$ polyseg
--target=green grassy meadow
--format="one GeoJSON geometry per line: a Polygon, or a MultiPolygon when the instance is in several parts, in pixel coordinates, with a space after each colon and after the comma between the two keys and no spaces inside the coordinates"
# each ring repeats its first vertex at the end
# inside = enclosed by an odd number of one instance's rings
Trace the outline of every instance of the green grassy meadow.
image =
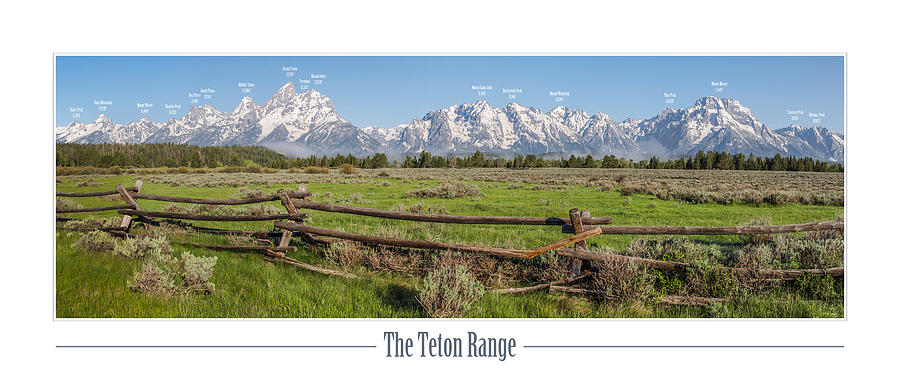
{"type": "MultiPolygon", "coordinates": [[[[172,317],[281,318],[334,318],[347,317],[388,318],[427,317],[415,297],[422,278],[398,273],[378,272],[361,267],[349,270],[359,276],[358,280],[331,277],[280,264],[263,261],[261,254],[218,251],[174,244],[175,253],[188,250],[197,255],[219,257],[212,280],[217,291],[209,294],[193,294],[159,297],[135,292],[126,286],[142,260],[119,257],[110,253],[86,252],[73,245],[83,233],[57,228],[56,233],[56,316],[60,318],[168,318],[172,317]]],[[[194,176],[91,175],[57,177],[57,192],[81,192],[113,189],[117,183],[132,187],[136,178],[144,180],[142,193],[207,198],[232,198],[243,189],[256,188],[271,192],[280,189],[296,190],[298,184],[306,184],[315,201],[393,210],[418,204],[450,214],[473,215],[566,217],[570,208],[588,209],[593,216],[610,216],[616,225],[740,225],[760,217],[770,217],[773,225],[831,220],[843,213],[843,206],[693,203],[661,199],[638,193],[625,197],[618,190],[603,191],[583,183],[574,183],[563,189],[529,189],[537,184],[523,183],[513,186],[505,181],[465,181],[484,192],[480,198],[405,198],[407,191],[436,187],[441,181],[441,170],[435,169],[430,179],[403,179],[403,170],[389,169],[390,178],[375,174],[321,177],[280,172],[276,178],[265,174],[216,174],[223,181],[239,179],[244,182],[211,186],[193,186],[188,183],[194,176]],[[95,182],[81,188],[85,181],[95,182]]],[[[522,295],[485,294],[465,317],[510,318],[529,317],[552,318],[606,317],[611,318],[651,317],[656,318],[719,317],[767,318],[772,317],[843,317],[842,301],[805,301],[790,289],[782,288],[732,302],[725,311],[693,306],[663,306],[632,302],[598,301],[579,296],[538,292],[522,295]]],[[[518,249],[531,249],[565,237],[558,226],[479,226],[409,222],[307,210],[310,225],[372,235],[385,230],[401,230],[411,239],[488,245],[518,249]]],[[[336,265],[298,240],[292,242],[301,249],[288,255],[304,262],[337,269],[336,265]]],[[[621,251],[637,237],[621,235],[600,236],[588,240],[589,246],[621,251]]],[[[250,230],[271,230],[271,222],[202,222],[202,226],[250,230]]],[[[724,246],[739,244],[739,236],[696,236],[693,241],[724,246]]],[[[121,201],[91,197],[67,198],[84,207],[121,205],[121,201]]],[[[173,203],[139,200],[142,210],[164,210],[173,203]]],[[[75,218],[119,216],[114,212],[63,214],[75,218]]],[[[222,242],[221,238],[206,234],[193,234],[192,241],[222,242]]],[[[266,203],[283,210],[279,202],[266,203]]]]}

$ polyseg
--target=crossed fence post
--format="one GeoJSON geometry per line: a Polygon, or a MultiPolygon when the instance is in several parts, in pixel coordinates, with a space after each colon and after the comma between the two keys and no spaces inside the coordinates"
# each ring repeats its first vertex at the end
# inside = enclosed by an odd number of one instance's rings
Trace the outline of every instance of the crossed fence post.
{"type": "MultiPolygon", "coordinates": [[[[140,210],[139,206],[136,201],[128,192],[125,187],[120,184],[118,184],[115,189],[130,208],[134,210],[140,210]]],[[[130,229],[132,221],[132,215],[123,215],[122,221],[119,226],[120,230],[123,234],[127,233],[130,229]]],[[[136,193],[140,193],[143,184],[141,180],[137,180],[135,183],[135,187],[136,193]]]]}
{"type": "MultiPolygon", "coordinates": [[[[590,217],[590,212],[585,210],[580,211],[580,214],[578,208],[572,208],[569,212],[570,221],[576,235],[584,232],[584,227],[582,223],[582,217],[590,217]]],[[[583,261],[578,258],[572,258],[569,267],[569,277],[573,278],[578,276],[582,273],[582,269],[589,268],[591,263],[587,260],[583,261]]],[[[585,239],[576,243],[575,244],[575,251],[583,251],[587,250],[587,245],[585,239]]]]}

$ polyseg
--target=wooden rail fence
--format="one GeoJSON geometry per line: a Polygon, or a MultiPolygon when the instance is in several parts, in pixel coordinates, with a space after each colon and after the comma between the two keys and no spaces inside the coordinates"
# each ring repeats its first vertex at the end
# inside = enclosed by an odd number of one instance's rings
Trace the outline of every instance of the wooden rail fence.
{"type": "MultiPolygon", "coordinates": [[[[94,208],[56,209],[57,221],[73,220],[60,214],[94,212],[114,210],[124,216],[121,226],[103,229],[121,237],[127,236],[133,218],[151,226],[160,224],[152,218],[194,221],[273,221],[273,231],[255,231],[233,230],[200,227],[181,221],[175,221],[184,227],[197,231],[216,234],[241,235],[272,239],[274,246],[251,246],[221,245],[189,242],[185,244],[221,250],[262,252],[267,260],[280,262],[321,273],[352,278],[353,275],[306,264],[285,256],[284,252],[297,251],[290,243],[295,234],[309,244],[330,243],[336,240],[349,240],[372,245],[467,252],[522,259],[530,259],[550,251],[571,259],[568,278],[544,284],[495,291],[502,293],[520,293],[546,290],[557,292],[590,293],[570,286],[590,277],[591,262],[629,261],[652,268],[670,271],[678,271],[694,268],[694,264],[657,260],[588,250],[585,240],[602,234],[611,235],[727,235],[772,234],[828,230],[843,230],[843,221],[818,222],[783,225],[739,226],[633,226],[611,225],[612,217],[591,217],[590,212],[573,209],[564,217],[461,216],[456,215],[412,213],[306,201],[310,194],[302,184],[296,192],[278,191],[277,195],[237,199],[214,199],[167,196],[141,193],[142,182],[138,180],[133,187],[118,186],[112,191],[73,193],[56,192],[57,197],[96,197],[118,194],[126,204],[94,208]],[[302,221],[309,216],[300,209],[409,221],[455,224],[500,225],[560,225],[562,233],[570,235],[552,243],[531,250],[511,249],[477,245],[455,244],[358,234],[307,225],[302,221]],[[152,211],[141,209],[137,203],[141,199],[180,203],[216,205],[239,205],[280,201],[287,213],[281,214],[237,215],[210,215],[152,211]]],[[[721,267],[726,271],[739,275],[765,279],[792,280],[804,274],[821,276],[844,277],[844,268],[820,269],[798,269],[782,270],[721,267]]],[[[692,300],[702,300],[694,303],[700,305],[713,299],[674,295],[669,304],[690,304],[692,300]]]]}

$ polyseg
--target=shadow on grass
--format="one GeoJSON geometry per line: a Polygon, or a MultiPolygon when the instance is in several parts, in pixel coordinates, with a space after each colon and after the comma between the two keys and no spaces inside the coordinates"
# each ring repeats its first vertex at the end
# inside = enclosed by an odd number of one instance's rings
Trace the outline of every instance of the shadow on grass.
{"type": "Polygon", "coordinates": [[[417,295],[415,290],[407,286],[396,284],[389,284],[377,292],[379,296],[385,304],[399,312],[412,312],[421,313],[423,310],[416,297],[417,295]]]}

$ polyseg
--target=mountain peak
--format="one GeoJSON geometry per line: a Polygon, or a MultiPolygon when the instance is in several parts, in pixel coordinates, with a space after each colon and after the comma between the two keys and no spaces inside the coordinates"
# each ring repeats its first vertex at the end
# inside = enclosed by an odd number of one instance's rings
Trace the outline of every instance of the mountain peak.
{"type": "Polygon", "coordinates": [[[482,112],[490,110],[493,108],[488,101],[489,100],[482,99],[475,102],[470,105],[465,105],[478,113],[482,113],[482,112]]]}
{"type": "Polygon", "coordinates": [[[570,109],[564,106],[557,106],[548,111],[547,114],[564,115],[570,111],[570,109]]]}
{"type": "Polygon", "coordinates": [[[299,94],[299,96],[306,100],[325,101],[330,101],[330,98],[329,98],[320,92],[311,88],[299,94]]]}
{"type": "Polygon", "coordinates": [[[295,89],[292,81],[288,81],[280,88],[275,92],[279,92],[286,91],[295,92],[295,89]]]}
{"type": "Polygon", "coordinates": [[[508,112],[512,113],[516,113],[525,111],[534,110],[534,108],[527,107],[516,102],[511,102],[509,103],[508,103],[505,109],[508,112]]]}
{"type": "Polygon", "coordinates": [[[694,105],[695,107],[714,108],[724,108],[732,106],[742,107],[739,101],[731,98],[721,98],[713,96],[705,96],[707,97],[702,97],[697,100],[694,105]]]}
{"type": "Polygon", "coordinates": [[[104,113],[102,113],[92,122],[95,124],[114,124],[114,121],[104,113]]]}
{"type": "Polygon", "coordinates": [[[704,96],[706,97],[701,97],[695,102],[694,106],[700,107],[711,108],[716,108],[723,107],[724,105],[721,99],[717,97],[713,96],[704,96]]]}
{"type": "Polygon", "coordinates": [[[255,110],[259,109],[259,105],[254,102],[253,99],[248,96],[243,98],[242,99],[232,112],[233,115],[240,116],[249,112],[255,111],[255,110]]]}
{"type": "Polygon", "coordinates": [[[276,91],[273,97],[280,101],[286,101],[296,95],[296,90],[294,86],[292,81],[288,81],[287,83],[283,85],[280,89],[276,91]]]}

